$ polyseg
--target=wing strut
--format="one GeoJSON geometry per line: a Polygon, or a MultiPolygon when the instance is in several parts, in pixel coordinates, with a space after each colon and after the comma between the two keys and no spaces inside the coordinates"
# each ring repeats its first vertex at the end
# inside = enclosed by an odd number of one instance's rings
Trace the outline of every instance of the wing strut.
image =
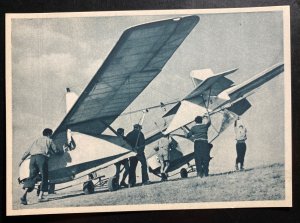
{"type": "MultiPolygon", "coordinates": [[[[205,103],[205,100],[202,93],[201,97],[202,95],[203,104],[204,104],[207,111],[208,116],[209,114],[209,110],[208,112],[210,100],[211,95],[211,91],[212,87],[209,88],[209,93],[207,101],[207,103],[205,103]]],[[[219,136],[220,133],[212,123],[211,124],[212,128],[217,132],[217,136],[213,139],[210,141],[212,141],[218,136],[219,136]]]]}
{"type": "Polygon", "coordinates": [[[120,136],[114,128],[113,128],[103,120],[101,120],[101,124],[102,123],[114,133],[115,135],[120,136]]]}
{"type": "MultiPolygon", "coordinates": [[[[211,91],[212,88],[210,86],[209,92],[209,96],[207,102],[207,107],[206,105],[207,111],[209,106],[210,101],[211,91]]],[[[203,97],[203,96],[202,95],[202,97],[203,97]]]]}

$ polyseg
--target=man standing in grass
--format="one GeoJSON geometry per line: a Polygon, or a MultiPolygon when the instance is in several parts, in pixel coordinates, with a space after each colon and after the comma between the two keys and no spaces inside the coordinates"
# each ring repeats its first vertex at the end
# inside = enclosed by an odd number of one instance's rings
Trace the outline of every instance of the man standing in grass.
{"type": "Polygon", "coordinates": [[[43,129],[43,136],[39,137],[38,139],[34,141],[30,148],[25,152],[19,165],[20,166],[27,157],[31,155],[29,169],[30,167],[30,175],[28,179],[24,183],[23,189],[24,187],[25,191],[20,200],[22,205],[27,205],[27,193],[33,191],[39,172],[41,176],[41,191],[39,194],[38,202],[48,201],[44,197],[44,192],[48,192],[48,159],[51,154],[55,153],[59,153],[59,151],[56,147],[51,138],[53,132],[50,128],[43,129]]]}
{"type": "Polygon", "coordinates": [[[196,124],[191,128],[190,132],[187,133],[187,138],[192,138],[194,142],[194,151],[196,168],[197,172],[197,176],[203,177],[203,175],[208,177],[210,156],[211,144],[208,143],[208,138],[207,134],[209,126],[211,125],[211,121],[209,115],[205,116],[201,117],[202,116],[197,116],[195,119],[196,124]]]}
{"type": "Polygon", "coordinates": [[[240,119],[238,116],[238,119],[235,121],[234,126],[236,137],[236,148],[237,156],[235,166],[236,170],[243,170],[244,168],[244,159],[246,151],[246,145],[245,141],[247,140],[247,130],[242,123],[237,124],[240,119]],[[238,164],[240,164],[240,168],[239,166],[238,164]]]}
{"type": "Polygon", "coordinates": [[[145,185],[150,184],[149,178],[147,170],[147,163],[144,151],[145,147],[145,139],[144,135],[141,130],[142,130],[142,126],[138,124],[135,124],[133,130],[127,134],[126,139],[126,141],[130,144],[133,149],[133,151],[137,153],[136,156],[130,157],[129,160],[130,164],[129,169],[129,187],[131,187],[135,186],[136,182],[136,169],[138,162],[138,160],[141,164],[142,180],[142,184],[145,185]]]}
{"type": "MultiPolygon", "coordinates": [[[[120,186],[125,187],[127,188],[128,186],[125,182],[125,180],[127,177],[129,173],[129,162],[128,158],[125,159],[120,161],[116,163],[115,164],[116,168],[116,172],[115,176],[117,177],[119,183],[119,181],[121,170],[121,166],[125,167],[124,168],[123,176],[122,177],[120,184],[120,186]]],[[[123,138],[124,140],[125,138],[124,133],[124,129],[122,128],[118,128],[117,130],[117,134],[123,138]]]]}
{"type": "Polygon", "coordinates": [[[158,147],[155,148],[156,153],[157,151],[157,156],[159,161],[161,165],[161,169],[160,171],[162,179],[162,181],[168,180],[167,179],[167,173],[170,163],[170,145],[171,141],[169,135],[164,135],[158,142],[158,147]]]}

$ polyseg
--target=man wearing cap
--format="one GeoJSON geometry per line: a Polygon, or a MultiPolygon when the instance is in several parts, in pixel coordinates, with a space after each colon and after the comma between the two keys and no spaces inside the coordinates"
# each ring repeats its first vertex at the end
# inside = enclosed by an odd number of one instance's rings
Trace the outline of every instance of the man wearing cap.
{"type": "Polygon", "coordinates": [[[33,142],[30,148],[25,152],[19,165],[21,165],[26,158],[31,155],[30,160],[30,175],[28,179],[24,182],[24,186],[25,192],[21,199],[21,204],[27,205],[27,193],[33,191],[39,172],[41,176],[41,186],[38,200],[39,202],[48,201],[44,197],[44,192],[48,192],[48,159],[51,154],[55,153],[59,153],[59,151],[56,147],[51,138],[53,132],[50,128],[43,129],[43,135],[33,142]]]}
{"type": "Polygon", "coordinates": [[[145,139],[144,135],[141,130],[142,126],[138,124],[135,124],[133,130],[127,134],[126,139],[126,140],[137,154],[136,156],[132,157],[130,157],[129,178],[129,186],[132,187],[136,184],[136,167],[138,163],[139,160],[141,164],[142,180],[142,184],[144,185],[149,184],[149,179],[147,169],[147,164],[144,152],[145,146],[145,139]]]}
{"type": "Polygon", "coordinates": [[[238,119],[235,121],[234,126],[236,138],[236,148],[237,156],[235,166],[236,170],[243,170],[244,168],[244,159],[246,151],[246,145],[245,141],[247,140],[247,130],[241,122],[238,126],[237,121],[238,120],[240,120],[239,116],[238,119]],[[238,164],[240,164],[240,169],[238,165],[238,164]]]}
{"type": "Polygon", "coordinates": [[[212,147],[208,142],[208,137],[207,135],[208,129],[211,124],[210,117],[205,115],[203,118],[201,116],[197,116],[195,119],[196,124],[191,128],[190,132],[187,133],[187,138],[192,138],[194,142],[194,151],[196,168],[197,172],[197,176],[203,177],[204,174],[204,176],[208,176],[209,168],[209,162],[211,158],[210,155],[210,151],[212,147]]]}

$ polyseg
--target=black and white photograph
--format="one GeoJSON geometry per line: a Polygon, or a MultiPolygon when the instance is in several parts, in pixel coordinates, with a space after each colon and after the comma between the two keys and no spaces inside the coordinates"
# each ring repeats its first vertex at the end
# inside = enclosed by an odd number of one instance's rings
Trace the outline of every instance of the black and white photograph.
{"type": "Polygon", "coordinates": [[[6,167],[7,171],[6,190],[6,215],[28,215],[70,213],[231,208],[262,207],[292,207],[291,89],[290,28],[289,5],[272,7],[219,9],[92,12],[6,14],[6,167]]]}

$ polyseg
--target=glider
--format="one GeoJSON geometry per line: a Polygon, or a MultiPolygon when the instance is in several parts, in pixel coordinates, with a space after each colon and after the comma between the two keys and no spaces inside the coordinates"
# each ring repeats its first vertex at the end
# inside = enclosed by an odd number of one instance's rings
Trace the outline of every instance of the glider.
{"type": "MultiPolygon", "coordinates": [[[[74,180],[84,176],[92,176],[91,174],[98,170],[103,169],[135,154],[129,144],[110,126],[160,72],[176,50],[189,34],[199,21],[199,16],[189,16],[143,24],[127,29],[122,35],[100,68],[78,98],[68,90],[68,112],[54,132],[52,138],[57,147],[63,152],[63,154],[51,156],[49,160],[49,183],[53,185],[74,180]],[[102,134],[108,127],[116,136],[102,134]],[[72,145],[67,150],[63,149],[65,144],[72,145]]],[[[19,182],[22,183],[29,175],[29,158],[20,167],[19,182]]],[[[116,189],[118,182],[114,182],[112,177],[109,182],[112,189],[116,189]]],[[[88,188],[84,185],[84,190],[93,191],[93,185],[88,188]]],[[[100,184],[102,183],[100,176],[99,178],[100,184]]]]}
{"type": "MultiPolygon", "coordinates": [[[[208,132],[208,140],[210,144],[231,124],[240,116],[244,114],[251,106],[250,102],[246,98],[253,94],[260,87],[283,72],[285,64],[279,63],[270,67],[249,79],[237,85],[225,76],[238,71],[235,69],[216,74],[210,69],[198,70],[192,71],[190,75],[194,84],[195,88],[181,100],[165,113],[163,117],[173,116],[171,121],[161,134],[181,137],[186,138],[184,134],[178,134],[179,131],[189,132],[189,125],[193,122],[196,116],[203,116],[208,113],[211,118],[211,126],[208,132]]],[[[194,158],[194,154],[191,148],[187,151],[182,150],[171,146],[171,152],[170,165],[167,172],[171,172],[187,164],[189,170],[182,168],[180,171],[181,177],[186,178],[188,173],[195,171],[194,167],[188,163],[194,158]]],[[[152,153],[148,158],[149,170],[156,175],[161,177],[160,172],[160,165],[156,158],[155,153],[152,153]]]]}

